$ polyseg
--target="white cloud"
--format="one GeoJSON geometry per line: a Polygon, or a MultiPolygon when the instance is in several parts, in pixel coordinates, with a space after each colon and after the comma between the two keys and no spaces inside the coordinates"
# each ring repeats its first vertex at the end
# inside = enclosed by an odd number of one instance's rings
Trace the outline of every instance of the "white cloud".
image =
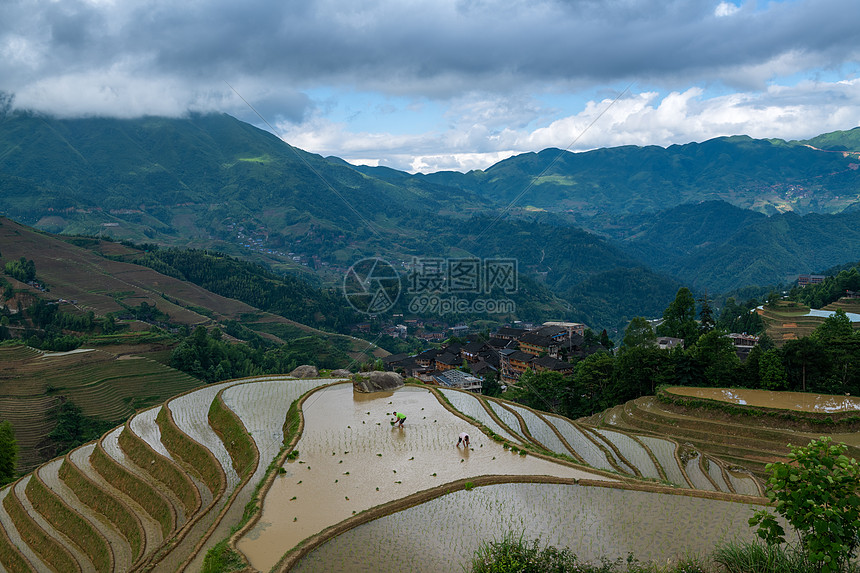
{"type": "Polygon", "coordinates": [[[715,8],[714,15],[718,17],[725,17],[730,16],[736,13],[740,10],[740,7],[734,4],[727,2],[722,2],[715,8]]]}
{"type": "Polygon", "coordinates": [[[348,124],[330,122],[319,116],[303,124],[283,124],[278,127],[285,140],[307,150],[354,160],[363,164],[383,165],[412,172],[483,169],[514,154],[554,147],[576,151],[623,145],[668,145],[702,141],[721,136],[744,134],[757,138],[803,139],[830,131],[854,128],[860,121],[860,78],[830,83],[803,82],[795,86],[772,86],[760,94],[737,93],[708,98],[704,89],[696,87],[663,95],[650,91],[628,95],[613,104],[613,100],[590,101],[581,112],[557,119],[537,128],[491,130],[470,123],[472,116],[468,113],[462,123],[453,118],[449,130],[438,133],[394,134],[350,131],[348,124]]]}

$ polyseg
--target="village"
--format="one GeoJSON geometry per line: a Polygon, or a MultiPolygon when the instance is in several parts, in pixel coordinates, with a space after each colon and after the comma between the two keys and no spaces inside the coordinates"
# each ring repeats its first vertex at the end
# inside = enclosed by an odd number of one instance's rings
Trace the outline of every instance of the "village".
{"type": "MultiPolygon", "coordinates": [[[[586,327],[583,323],[563,322],[546,322],[538,326],[523,324],[499,327],[487,337],[466,335],[464,326],[438,348],[431,348],[412,355],[401,353],[389,355],[381,360],[384,370],[398,372],[404,376],[418,379],[425,383],[481,393],[488,376],[499,382],[503,390],[511,386],[516,386],[521,376],[529,369],[535,372],[553,371],[571,377],[575,371],[573,362],[599,352],[612,351],[593,337],[586,336],[586,327]]],[[[758,341],[758,337],[746,334],[730,333],[729,337],[739,358],[743,361],[758,341]]],[[[682,345],[684,341],[680,338],[662,336],[655,339],[657,348],[667,351],[682,345]]]]}

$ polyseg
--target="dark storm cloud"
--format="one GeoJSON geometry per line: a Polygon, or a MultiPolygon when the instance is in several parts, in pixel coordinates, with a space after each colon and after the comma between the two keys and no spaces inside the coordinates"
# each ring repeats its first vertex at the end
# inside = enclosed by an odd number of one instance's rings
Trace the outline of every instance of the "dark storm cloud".
{"type": "Polygon", "coordinates": [[[7,79],[43,77],[73,69],[98,69],[124,62],[135,73],[172,76],[202,80],[247,76],[270,78],[274,82],[306,85],[318,82],[335,82],[405,93],[421,89],[441,78],[443,91],[534,81],[556,82],[583,79],[609,80],[670,75],[717,79],[724,69],[766,62],[788,53],[801,53],[824,67],[857,56],[860,13],[854,0],[828,0],[769,3],[762,10],[747,5],[731,16],[716,17],[714,1],[504,2],[413,3],[396,1],[329,3],[214,0],[209,2],[12,2],[0,27],[0,41],[8,45],[16,37],[30,37],[33,58],[4,64],[7,79]]]}

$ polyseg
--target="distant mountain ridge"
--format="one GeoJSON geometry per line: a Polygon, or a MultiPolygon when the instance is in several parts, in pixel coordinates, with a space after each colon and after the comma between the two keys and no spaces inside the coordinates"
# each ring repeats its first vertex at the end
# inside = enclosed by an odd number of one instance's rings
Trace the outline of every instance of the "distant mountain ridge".
{"type": "Polygon", "coordinates": [[[474,192],[507,204],[531,187],[518,201],[519,206],[527,205],[558,211],[581,211],[576,220],[584,220],[591,216],[653,212],[686,203],[695,203],[707,200],[723,200],[740,207],[773,214],[782,211],[834,213],[860,201],[860,162],[856,154],[860,150],[860,128],[850,131],[820,136],[813,141],[825,147],[821,151],[810,144],[777,140],[758,140],[745,136],[721,137],[699,143],[661,147],[624,146],[577,153],[552,149],[518,155],[500,162],[483,171],[473,171],[461,176],[450,173],[427,175],[427,179],[474,192]],[[851,150],[855,155],[826,152],[835,148],[851,150]]]}
{"type": "Polygon", "coordinates": [[[261,262],[278,272],[297,273],[318,284],[337,286],[352,263],[376,255],[403,266],[414,257],[515,257],[537,304],[522,307],[557,313],[571,312],[600,326],[623,320],[637,303],[645,310],[667,303],[678,281],[714,291],[741,286],[748,281],[777,283],[801,267],[824,268],[856,257],[838,258],[860,245],[851,230],[841,235],[838,248],[825,247],[813,238],[823,227],[851,226],[850,212],[860,211],[860,129],[823,135],[808,141],[756,140],[741,135],[664,148],[627,146],[573,154],[554,149],[512,157],[483,171],[410,174],[384,167],[353,166],[336,157],[325,158],[290,146],[271,134],[226,115],[193,115],[179,119],[151,117],[128,120],[93,118],[61,120],[29,113],[0,115],[0,213],[50,232],[111,237],[183,247],[212,248],[261,262]],[[601,275],[620,292],[595,294],[601,275]],[[821,218],[778,215],[782,212],[825,213],[821,218]],[[733,236],[753,231],[759,239],[747,244],[733,236]],[[629,269],[643,279],[638,286],[623,278],[629,269]]]}

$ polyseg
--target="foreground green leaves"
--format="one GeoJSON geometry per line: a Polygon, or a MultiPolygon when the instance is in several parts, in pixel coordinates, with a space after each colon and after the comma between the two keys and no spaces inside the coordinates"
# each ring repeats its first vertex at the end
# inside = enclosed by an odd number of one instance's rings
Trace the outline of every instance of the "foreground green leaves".
{"type": "MultiPolygon", "coordinates": [[[[827,573],[839,571],[847,567],[848,561],[855,553],[860,542],[860,466],[855,459],[846,457],[846,444],[833,444],[831,438],[823,437],[804,447],[793,447],[790,456],[791,462],[769,464],[767,468],[771,475],[767,485],[767,496],[775,505],[775,509],[797,531],[800,546],[812,568],[827,573]]],[[[750,526],[758,526],[758,535],[770,545],[785,544],[785,531],[774,515],[766,510],[760,510],[750,520],[750,526]]]]}

